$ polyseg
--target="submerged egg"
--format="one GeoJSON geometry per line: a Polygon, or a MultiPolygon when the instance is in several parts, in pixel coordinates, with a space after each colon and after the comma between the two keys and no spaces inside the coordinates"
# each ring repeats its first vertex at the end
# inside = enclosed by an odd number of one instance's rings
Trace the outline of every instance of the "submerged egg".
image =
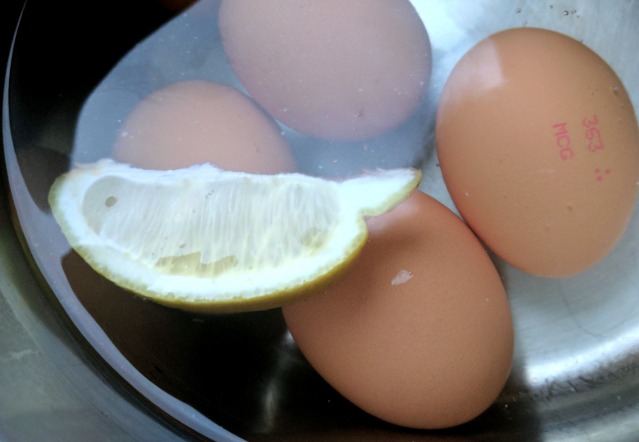
{"type": "Polygon", "coordinates": [[[195,80],[175,83],[153,93],[140,102],[122,125],[113,153],[116,160],[149,169],[175,169],[202,163],[211,163],[223,169],[265,174],[295,171],[295,163],[287,142],[283,138],[277,125],[247,97],[239,91],[225,85],[204,81],[195,80]]]}
{"type": "Polygon", "coordinates": [[[285,320],[296,343],[310,363],[326,381],[353,403],[371,414],[389,422],[409,427],[434,429],[453,426],[470,420],[488,408],[503,388],[511,367],[513,352],[513,326],[507,297],[499,275],[484,248],[459,217],[434,199],[419,191],[415,191],[408,199],[386,214],[368,221],[369,239],[354,265],[343,278],[326,291],[282,308],[285,320]]]}
{"type": "Polygon", "coordinates": [[[565,35],[543,29],[519,28],[497,33],[482,41],[465,54],[454,68],[443,90],[438,111],[436,129],[437,151],[445,183],[461,215],[486,245],[507,262],[527,272],[548,277],[570,276],[588,269],[607,255],[623,235],[635,207],[639,177],[639,133],[633,107],[621,81],[604,60],[583,44],[565,35]]]}
{"type": "Polygon", "coordinates": [[[254,99],[275,118],[290,127],[308,135],[337,140],[360,140],[375,136],[397,127],[417,109],[425,95],[430,76],[430,43],[424,24],[408,0],[260,0],[224,0],[220,5],[219,24],[222,41],[230,63],[243,85],[254,99]]]}

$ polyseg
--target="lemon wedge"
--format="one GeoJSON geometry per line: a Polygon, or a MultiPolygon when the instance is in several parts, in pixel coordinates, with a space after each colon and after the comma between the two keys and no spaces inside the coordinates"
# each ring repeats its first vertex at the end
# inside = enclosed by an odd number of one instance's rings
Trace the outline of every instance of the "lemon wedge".
{"type": "Polygon", "coordinates": [[[49,193],[49,201],[53,215],[70,244],[95,270],[121,287],[161,303],[189,310],[219,312],[259,310],[279,306],[294,298],[321,288],[340,274],[357,255],[368,236],[364,217],[381,215],[402,201],[419,183],[421,172],[411,168],[375,171],[340,181],[319,178],[298,174],[258,175],[222,170],[208,164],[167,171],[139,169],[109,160],[101,160],[96,163],[78,166],[55,181],[49,193]]]}

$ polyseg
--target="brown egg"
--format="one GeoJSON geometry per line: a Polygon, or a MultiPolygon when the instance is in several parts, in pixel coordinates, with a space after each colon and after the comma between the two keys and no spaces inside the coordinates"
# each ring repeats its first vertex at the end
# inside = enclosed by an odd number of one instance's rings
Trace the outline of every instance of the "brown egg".
{"type": "Polygon", "coordinates": [[[639,133],[633,107],[619,78],[601,58],[580,42],[559,33],[540,29],[520,28],[497,33],[476,45],[455,66],[445,86],[439,105],[436,128],[437,150],[445,183],[460,213],[475,232],[495,253],[511,264],[533,274],[554,277],[569,276],[588,269],[608,254],[623,235],[635,207],[639,177],[639,133]]]}
{"type": "Polygon", "coordinates": [[[368,221],[370,237],[353,268],[329,290],[284,307],[283,312],[290,331],[300,349],[314,368],[338,391],[365,411],[389,422],[409,427],[434,429],[453,426],[472,419],[484,411],[497,397],[504,385],[511,367],[513,352],[513,327],[507,298],[499,275],[482,245],[460,219],[446,207],[420,191],[415,191],[408,199],[386,214],[368,221]]]}
{"type": "Polygon", "coordinates": [[[174,169],[202,163],[211,163],[223,169],[265,174],[295,171],[295,163],[288,145],[282,137],[276,124],[247,97],[239,91],[224,85],[203,81],[186,81],[172,84],[148,96],[134,109],[121,128],[113,153],[116,160],[149,169],[174,169]]]}
{"type": "Polygon", "coordinates": [[[424,24],[408,0],[369,0],[365,1],[317,0],[223,0],[219,12],[220,33],[230,63],[244,86],[255,100],[275,118],[292,128],[309,135],[336,140],[359,140],[372,137],[397,127],[417,109],[425,95],[430,76],[430,44],[424,24]]]}

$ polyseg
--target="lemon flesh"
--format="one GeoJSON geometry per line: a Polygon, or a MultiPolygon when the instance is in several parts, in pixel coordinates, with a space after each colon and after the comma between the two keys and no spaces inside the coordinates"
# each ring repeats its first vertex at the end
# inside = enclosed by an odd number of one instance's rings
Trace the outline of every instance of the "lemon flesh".
{"type": "Polygon", "coordinates": [[[383,214],[403,200],[419,183],[421,172],[411,168],[376,171],[341,181],[329,180],[298,174],[259,175],[221,170],[208,164],[170,171],[143,170],[109,160],[102,160],[93,164],[78,166],[55,181],[49,193],[49,201],[53,215],[70,244],[95,270],[121,287],[159,302],[186,309],[210,311],[242,311],[264,309],[279,306],[291,299],[321,288],[347,267],[364,244],[367,234],[365,217],[383,214]]]}

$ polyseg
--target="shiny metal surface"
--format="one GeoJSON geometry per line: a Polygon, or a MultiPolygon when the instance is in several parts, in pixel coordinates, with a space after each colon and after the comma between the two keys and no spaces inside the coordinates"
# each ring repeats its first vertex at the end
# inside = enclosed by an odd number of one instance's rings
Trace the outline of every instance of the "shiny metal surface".
{"type": "MultiPolygon", "coordinates": [[[[52,2],[29,0],[18,31],[3,99],[3,137],[9,196],[0,200],[0,436],[13,440],[114,440],[176,440],[194,437],[218,440],[510,440],[639,441],[639,214],[635,215],[622,242],[604,262],[581,276],[560,280],[534,278],[497,261],[511,300],[516,330],[516,352],[512,375],[496,404],[476,420],[458,428],[433,432],[407,430],[383,424],[354,408],[322,381],[294,348],[278,311],[226,316],[191,315],[156,306],[121,291],[95,275],[65,245],[49,215],[44,196],[53,178],[75,160],[89,160],[107,153],[118,118],[150,89],[160,84],[203,72],[232,82],[232,75],[203,36],[215,41],[215,31],[203,17],[215,10],[215,0],[199,0],[187,14],[171,15],[155,2],[110,1],[99,13],[104,25],[88,12],[83,23],[69,17],[87,9],[80,1],[52,2]],[[82,52],[79,42],[95,41],[95,51],[82,52]],[[10,223],[10,202],[15,205],[15,224],[10,223]]],[[[476,42],[495,31],[517,26],[536,26],[557,30],[583,41],[615,68],[639,110],[639,1],[453,1],[415,0],[433,44],[434,68],[429,98],[420,115],[428,123],[419,131],[406,130],[394,141],[424,139],[427,156],[408,149],[399,157],[382,150],[364,160],[388,164],[399,161],[424,166],[422,189],[451,207],[432,147],[432,115],[445,79],[459,57],[476,42]]],[[[324,167],[327,174],[340,174],[352,161],[329,146],[324,156],[301,156],[303,167],[324,167]]]]}

